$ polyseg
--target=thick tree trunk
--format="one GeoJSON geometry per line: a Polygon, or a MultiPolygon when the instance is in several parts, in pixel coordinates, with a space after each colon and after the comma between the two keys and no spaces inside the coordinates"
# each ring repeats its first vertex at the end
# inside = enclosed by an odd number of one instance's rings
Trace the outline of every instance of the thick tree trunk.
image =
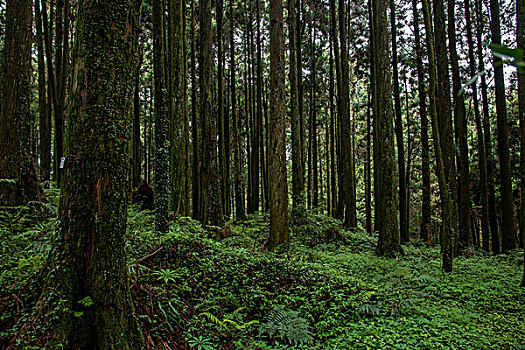
{"type": "MultiPolygon", "coordinates": [[[[520,193],[521,197],[520,210],[520,231],[522,239],[525,243],[525,164],[525,71],[518,71],[518,86],[519,108],[520,134],[520,177],[521,189],[520,193]]],[[[525,51],[525,0],[516,0],[517,24],[517,47],[525,51]]],[[[524,261],[524,270],[523,279],[521,283],[521,287],[525,287],[525,258],[524,261]]]]}
{"type": "Polygon", "coordinates": [[[271,251],[282,250],[286,249],[289,239],[288,216],[288,207],[286,163],[286,135],[285,78],[284,41],[284,24],[282,0],[270,0],[270,71],[271,95],[270,106],[271,110],[270,117],[270,161],[269,165],[270,187],[270,234],[267,248],[271,251]]]}
{"type": "Polygon", "coordinates": [[[220,188],[219,173],[217,162],[217,121],[214,116],[213,109],[213,63],[212,40],[212,29],[211,0],[201,0],[200,5],[200,58],[199,62],[200,72],[200,91],[201,113],[203,124],[202,132],[203,134],[203,157],[202,166],[203,188],[203,223],[206,225],[222,226],[224,222],[220,188]]]}
{"type": "Polygon", "coordinates": [[[55,339],[66,349],[141,349],[141,335],[135,318],[128,284],[125,247],[129,174],[134,76],[137,60],[137,33],[139,18],[140,0],[107,0],[103,2],[93,1],[83,1],[79,6],[74,51],[75,63],[72,78],[71,103],[69,107],[66,152],[58,225],[58,259],[63,261],[58,270],[58,290],[65,305],[70,311],[57,320],[55,339]],[[72,316],[81,311],[82,317],[72,316]]]}
{"type": "Polygon", "coordinates": [[[399,192],[399,225],[401,241],[404,242],[408,242],[409,238],[407,221],[408,217],[406,199],[407,199],[405,159],[402,115],[401,108],[398,65],[397,40],[396,19],[396,14],[394,0],[390,0],[390,19],[392,42],[392,56],[393,78],[393,88],[395,119],[395,130],[397,149],[398,176],[399,192]]]}
{"type": "Polygon", "coordinates": [[[192,87],[191,91],[192,95],[191,99],[192,111],[192,163],[191,180],[192,178],[192,217],[195,219],[202,219],[202,214],[201,209],[202,205],[201,200],[202,197],[201,184],[200,149],[199,144],[199,126],[197,100],[197,87],[196,64],[195,30],[196,26],[195,11],[195,7],[194,0],[191,0],[191,29],[190,33],[191,51],[190,57],[191,61],[191,75],[192,87]]]}
{"type": "Polygon", "coordinates": [[[5,206],[25,205],[29,201],[43,199],[43,192],[39,182],[35,160],[31,154],[31,116],[30,112],[31,78],[32,9],[32,0],[8,0],[6,4],[6,12],[4,58],[2,77],[2,102],[0,120],[0,180],[0,205],[5,206]]]}
{"type": "Polygon", "coordinates": [[[189,179],[190,175],[189,142],[189,124],[187,102],[187,77],[186,27],[186,0],[168,0],[168,7],[169,16],[168,21],[168,34],[170,41],[168,66],[171,70],[168,72],[170,97],[169,102],[170,106],[170,208],[177,215],[188,216],[190,212],[190,188],[189,179]]]}
{"type": "Polygon", "coordinates": [[[374,68],[378,74],[374,74],[377,99],[377,108],[374,112],[376,124],[374,144],[377,144],[377,156],[374,160],[378,173],[375,197],[376,213],[376,231],[379,231],[379,239],[376,251],[378,255],[392,257],[398,254],[401,250],[397,216],[395,174],[394,135],[392,103],[392,90],[387,19],[387,0],[379,0],[374,3],[374,39],[374,68]]]}
{"type": "MultiPolygon", "coordinates": [[[[498,139],[498,151],[500,163],[501,190],[501,215],[502,219],[501,252],[506,252],[517,247],[516,231],[514,215],[514,205],[513,200],[508,133],[505,90],[504,73],[500,58],[494,55],[493,58],[496,105],[497,125],[498,131],[497,135],[498,139]]],[[[491,19],[490,23],[492,39],[493,44],[501,44],[499,0],[490,0],[490,5],[491,19]]]]}

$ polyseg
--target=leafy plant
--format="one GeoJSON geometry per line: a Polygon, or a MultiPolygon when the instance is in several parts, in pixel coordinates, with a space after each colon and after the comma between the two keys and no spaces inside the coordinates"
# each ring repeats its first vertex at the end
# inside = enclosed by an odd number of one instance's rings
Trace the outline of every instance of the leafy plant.
{"type": "Polygon", "coordinates": [[[299,316],[299,311],[287,310],[281,305],[278,305],[273,308],[263,324],[259,327],[259,334],[267,334],[271,337],[276,337],[297,345],[309,344],[313,342],[313,336],[310,325],[306,319],[299,316]]]}

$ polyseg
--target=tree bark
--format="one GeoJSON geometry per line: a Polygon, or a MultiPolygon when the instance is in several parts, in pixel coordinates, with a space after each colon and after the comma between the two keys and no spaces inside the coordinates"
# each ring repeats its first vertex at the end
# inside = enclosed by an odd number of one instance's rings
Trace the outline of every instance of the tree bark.
{"type": "MultiPolygon", "coordinates": [[[[471,85],[472,91],[473,105],[477,135],[477,145],[479,162],[478,165],[480,176],[480,191],[482,215],[481,216],[482,238],[482,249],[486,251],[490,251],[489,198],[487,172],[487,159],[486,155],[483,130],[479,105],[479,100],[477,82],[471,85]]],[[[469,71],[472,77],[476,74],[476,64],[474,52],[474,47],[471,23],[470,0],[465,0],[465,12],[467,35],[469,62],[469,71]]]]}
{"type": "Polygon", "coordinates": [[[269,167],[270,185],[270,234],[267,248],[271,251],[286,250],[289,241],[287,184],[286,163],[286,131],[285,83],[284,36],[283,0],[270,0],[270,71],[271,97],[270,106],[271,110],[270,117],[270,149],[269,153],[270,159],[269,167]]]}
{"type": "Polygon", "coordinates": [[[200,91],[201,113],[203,124],[202,132],[203,136],[203,154],[202,167],[203,189],[203,223],[206,225],[222,226],[224,222],[221,195],[219,173],[217,162],[217,121],[214,116],[213,109],[214,104],[213,97],[213,63],[212,40],[212,27],[211,4],[211,0],[201,0],[200,5],[200,58],[199,62],[200,72],[200,91]]]}
{"type": "Polygon", "coordinates": [[[6,12],[4,58],[2,77],[2,102],[0,120],[0,180],[0,205],[5,206],[25,205],[29,201],[43,199],[43,192],[38,177],[35,159],[31,153],[31,126],[32,120],[30,112],[31,78],[32,11],[32,0],[8,0],[6,4],[6,12]]]}
{"type": "Polygon", "coordinates": [[[390,0],[390,18],[392,42],[393,91],[395,116],[395,130],[397,149],[398,176],[399,192],[399,201],[398,205],[399,209],[399,225],[401,241],[404,242],[408,242],[409,238],[407,221],[408,217],[407,208],[407,199],[405,159],[402,116],[401,107],[399,81],[397,44],[396,15],[394,0],[390,0]]]}
{"type": "Polygon", "coordinates": [[[441,246],[442,262],[442,269],[446,272],[452,272],[454,252],[452,240],[453,230],[453,201],[447,185],[447,178],[445,170],[444,157],[441,146],[437,106],[437,99],[438,91],[437,76],[438,72],[434,52],[434,43],[432,23],[428,0],[422,0],[429,64],[429,110],[431,118],[433,142],[436,160],[436,173],[438,180],[440,192],[442,211],[442,224],[441,228],[442,232],[441,246]]]}
{"type": "MultiPolygon", "coordinates": [[[[513,201],[509,146],[507,120],[505,89],[503,66],[500,58],[494,55],[493,58],[495,91],[496,103],[498,150],[500,165],[501,189],[501,216],[502,220],[501,243],[501,252],[506,252],[517,247],[517,241],[514,214],[514,205],[513,201]]],[[[497,45],[501,44],[499,0],[490,0],[490,5],[491,19],[490,23],[492,39],[493,44],[497,45]]]]}
{"type": "Polygon", "coordinates": [[[57,260],[62,261],[57,273],[58,290],[65,308],[71,310],[56,320],[56,342],[69,349],[141,349],[141,333],[134,315],[127,274],[125,247],[131,138],[134,74],[137,62],[138,30],[141,2],[137,0],[107,0],[103,2],[87,0],[79,3],[74,50],[74,65],[72,77],[71,102],[69,106],[65,166],[59,207],[57,260]],[[91,299],[93,305],[86,305],[86,298],[91,299]],[[72,315],[78,312],[84,313],[80,318],[72,315]]]}
{"type": "Polygon", "coordinates": [[[376,214],[376,231],[379,231],[379,238],[376,253],[381,256],[393,257],[401,252],[396,205],[395,164],[394,145],[394,139],[392,101],[392,92],[387,17],[387,0],[377,0],[374,5],[374,38],[374,68],[378,74],[374,75],[377,98],[377,104],[374,113],[376,124],[374,144],[377,144],[377,156],[374,160],[377,165],[377,183],[375,196],[376,214]]]}

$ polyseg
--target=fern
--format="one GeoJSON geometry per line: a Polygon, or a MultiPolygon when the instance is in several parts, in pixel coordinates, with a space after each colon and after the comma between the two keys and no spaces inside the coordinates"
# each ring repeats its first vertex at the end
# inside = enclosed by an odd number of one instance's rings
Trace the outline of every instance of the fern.
{"type": "Polygon", "coordinates": [[[279,305],[274,307],[264,322],[259,329],[259,334],[267,334],[271,337],[276,337],[294,344],[297,345],[311,344],[313,340],[313,336],[311,331],[311,327],[306,319],[299,316],[299,312],[291,310],[286,310],[283,306],[279,305]]]}

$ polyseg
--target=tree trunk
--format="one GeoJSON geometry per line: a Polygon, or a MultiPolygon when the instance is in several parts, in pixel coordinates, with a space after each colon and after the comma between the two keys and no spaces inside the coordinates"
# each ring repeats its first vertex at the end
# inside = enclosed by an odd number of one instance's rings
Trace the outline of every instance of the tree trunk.
{"type": "MultiPolygon", "coordinates": [[[[487,167],[487,161],[482,124],[479,106],[479,99],[478,95],[477,82],[471,85],[472,89],[473,106],[477,133],[477,145],[479,162],[478,167],[480,175],[480,183],[481,201],[482,213],[481,217],[482,235],[482,249],[486,251],[490,251],[490,237],[489,214],[489,199],[488,190],[487,167]]],[[[471,23],[470,0],[465,0],[465,12],[467,35],[469,62],[469,71],[471,76],[476,75],[476,63],[474,53],[474,47],[471,23]]]]}
{"type": "Polygon", "coordinates": [[[442,224],[441,228],[442,232],[441,246],[442,252],[442,269],[446,272],[452,272],[454,249],[452,241],[453,229],[453,201],[447,185],[447,179],[441,146],[438,117],[437,104],[437,95],[438,91],[437,78],[437,65],[435,61],[434,48],[434,42],[431,17],[428,0],[422,0],[424,17],[429,64],[429,108],[432,124],[432,129],[433,143],[436,159],[436,173],[439,185],[442,209],[442,224]]]}
{"type": "Polygon", "coordinates": [[[243,171],[241,159],[241,151],[240,138],[241,122],[237,115],[236,98],[236,82],[235,45],[234,36],[235,32],[233,12],[233,0],[230,3],[230,19],[231,29],[230,33],[231,67],[231,84],[230,88],[231,92],[232,117],[233,129],[234,164],[234,185],[235,207],[235,216],[237,220],[245,220],[246,218],[245,210],[244,193],[242,174],[243,171]]]}
{"type": "Polygon", "coordinates": [[[32,31],[32,0],[8,0],[6,4],[6,12],[4,58],[2,77],[2,103],[0,119],[0,186],[0,205],[5,206],[25,205],[29,201],[43,199],[43,193],[39,180],[35,160],[31,154],[31,116],[30,111],[31,87],[31,53],[32,31]]]}
{"type": "MultiPolygon", "coordinates": [[[[517,247],[516,231],[514,217],[514,205],[513,201],[509,146],[507,120],[505,89],[503,66],[500,58],[494,55],[493,57],[496,106],[497,123],[498,131],[497,135],[498,139],[498,151],[500,163],[501,190],[501,215],[502,219],[501,252],[506,252],[517,247]]],[[[491,19],[490,23],[492,39],[493,44],[497,45],[501,44],[499,0],[490,0],[490,5],[491,19]]]]}
{"type": "Polygon", "coordinates": [[[186,63],[187,59],[186,44],[186,18],[185,14],[186,0],[168,0],[168,7],[169,16],[168,21],[168,35],[170,39],[169,52],[169,63],[170,71],[168,72],[170,97],[169,101],[170,109],[170,207],[176,215],[188,216],[190,211],[189,182],[190,169],[189,164],[189,124],[187,102],[187,68],[186,63]]]}
{"type": "Polygon", "coordinates": [[[340,111],[339,118],[340,116],[341,136],[342,142],[341,146],[342,176],[342,185],[344,192],[344,197],[346,208],[344,222],[347,227],[357,227],[357,218],[355,194],[353,166],[353,157],[351,129],[349,111],[349,69],[347,43],[348,37],[347,32],[345,4],[345,0],[339,0],[339,35],[341,50],[340,56],[341,74],[341,88],[339,96],[340,111]]]}
{"type": "Polygon", "coordinates": [[[46,82],[45,63],[44,58],[45,54],[44,49],[44,44],[40,0],[35,0],[34,5],[35,10],[34,14],[36,21],[36,30],[38,69],[38,99],[39,103],[38,107],[39,117],[40,141],[40,180],[44,182],[50,180],[51,166],[51,120],[48,105],[48,99],[46,89],[46,82]]]}
{"type": "Polygon", "coordinates": [[[462,92],[461,79],[459,68],[456,41],[455,0],[448,0],[448,31],[450,58],[450,64],[452,73],[453,91],[454,114],[456,145],[459,146],[458,168],[460,176],[458,183],[458,229],[459,233],[458,242],[458,249],[465,249],[473,244],[470,229],[470,214],[471,210],[470,197],[470,183],[468,139],[467,119],[464,96],[462,92]]]}
{"type": "Polygon", "coordinates": [[[400,95],[398,64],[397,44],[396,15],[394,0],[390,0],[390,18],[392,42],[392,56],[393,78],[393,89],[395,116],[395,131],[397,147],[398,178],[399,188],[399,225],[401,241],[408,243],[409,239],[407,221],[408,217],[406,205],[407,194],[405,174],[406,176],[405,162],[405,158],[402,117],[400,95]]]}
{"type": "MultiPolygon", "coordinates": [[[[518,71],[518,86],[519,108],[520,134],[520,177],[521,189],[520,193],[521,197],[520,210],[520,228],[522,240],[525,242],[525,165],[525,71],[518,71]]],[[[517,47],[525,51],[525,0],[516,0],[517,24],[517,47]]],[[[525,287],[525,258],[524,261],[524,270],[523,279],[521,283],[521,287],[525,287]]]]}
{"type": "Polygon", "coordinates": [[[154,176],[155,204],[155,230],[161,232],[167,232],[169,228],[168,216],[169,196],[169,154],[167,140],[167,93],[165,77],[165,54],[164,31],[163,27],[164,7],[162,0],[154,0],[153,5],[153,55],[155,107],[155,153],[154,176]]]}
{"type": "Polygon", "coordinates": [[[127,274],[125,247],[131,138],[134,74],[137,62],[138,31],[140,0],[107,0],[103,2],[87,1],[79,6],[74,51],[75,63],[72,78],[71,103],[69,107],[66,153],[58,223],[58,259],[63,261],[57,279],[62,300],[70,311],[57,320],[55,337],[62,347],[70,349],[135,349],[141,347],[141,333],[134,315],[127,274]],[[72,316],[80,312],[82,317],[72,316]],[[91,306],[85,303],[91,299],[91,306]]]}
{"type": "Polygon", "coordinates": [[[330,81],[329,90],[330,116],[330,157],[331,197],[331,201],[330,210],[328,215],[333,216],[335,215],[335,209],[337,205],[337,191],[336,175],[335,139],[335,127],[336,115],[334,103],[334,98],[335,94],[334,87],[334,73],[333,44],[330,39],[330,46],[329,69],[330,69],[329,76],[330,81]]]}
{"type": "Polygon", "coordinates": [[[143,62],[143,42],[141,42],[139,48],[139,61],[134,73],[134,93],[133,116],[132,141],[132,186],[134,188],[139,186],[141,178],[141,148],[140,125],[140,113],[141,109],[140,90],[140,68],[143,62]]]}
{"type": "Polygon", "coordinates": [[[270,161],[269,165],[270,187],[270,234],[267,248],[271,251],[275,251],[287,249],[289,239],[288,216],[287,180],[286,167],[286,137],[285,74],[284,45],[284,25],[282,0],[270,0],[270,77],[271,81],[270,122],[270,161]]]}
{"type": "Polygon", "coordinates": [[[203,189],[203,223],[206,225],[222,226],[224,222],[222,207],[218,165],[217,164],[217,121],[214,116],[213,108],[214,104],[213,97],[213,63],[212,40],[212,27],[211,4],[211,0],[201,0],[200,5],[200,58],[199,62],[200,70],[200,91],[201,113],[203,124],[202,132],[203,136],[203,156],[202,167],[203,189]]]}
{"type": "Polygon", "coordinates": [[[192,217],[195,219],[202,219],[201,204],[202,191],[201,190],[201,177],[199,137],[199,126],[197,100],[197,87],[196,66],[195,27],[196,29],[195,8],[194,0],[191,0],[191,29],[190,33],[191,51],[190,57],[191,61],[191,75],[192,87],[191,91],[192,95],[191,99],[192,111],[192,172],[192,217]]]}

